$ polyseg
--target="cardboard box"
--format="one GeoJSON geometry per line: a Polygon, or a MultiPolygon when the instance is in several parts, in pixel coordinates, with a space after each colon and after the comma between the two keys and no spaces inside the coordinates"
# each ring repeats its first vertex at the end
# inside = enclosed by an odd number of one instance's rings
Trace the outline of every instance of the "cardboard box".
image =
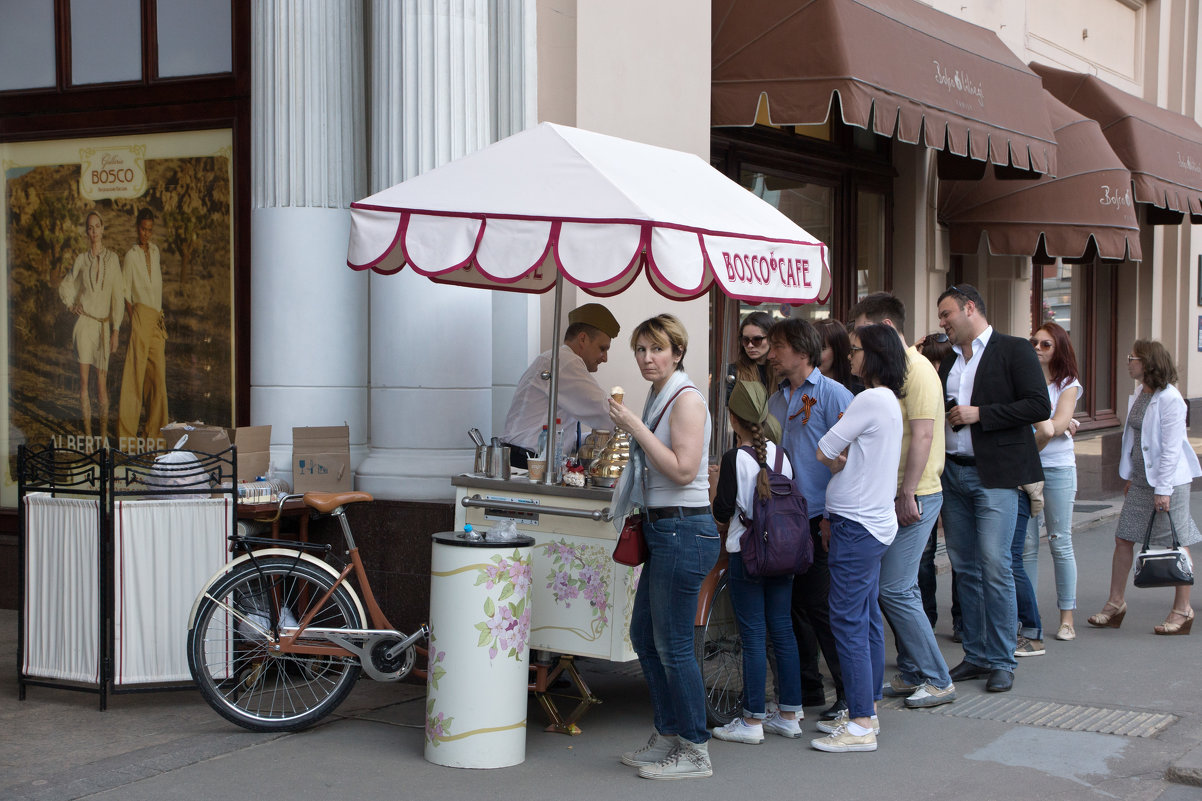
{"type": "Polygon", "coordinates": [[[352,489],[352,475],[349,448],[349,425],[324,427],[293,427],[293,491],[298,493],[310,491],[348,491],[352,489]]]}
{"type": "Polygon", "coordinates": [[[266,477],[270,470],[270,453],[271,425],[255,426],[239,427],[228,432],[237,449],[237,481],[253,481],[261,477],[266,477]]]}

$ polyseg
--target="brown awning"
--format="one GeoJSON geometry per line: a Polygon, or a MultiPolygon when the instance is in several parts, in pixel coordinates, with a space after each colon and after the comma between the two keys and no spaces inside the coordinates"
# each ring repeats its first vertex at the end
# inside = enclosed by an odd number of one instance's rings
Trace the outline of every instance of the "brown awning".
{"type": "Polygon", "coordinates": [[[843,122],[887,136],[995,164],[1055,175],[1056,146],[1040,94],[1040,80],[990,31],[910,0],[739,0],[712,0],[712,65],[711,125],[746,126],[754,125],[762,96],[767,100],[770,122],[779,125],[823,124],[837,94],[843,122]]]}
{"type": "Polygon", "coordinates": [[[941,181],[939,188],[939,219],[949,227],[951,250],[955,253],[975,253],[984,233],[990,254],[1028,256],[1044,262],[1056,257],[1076,261],[1098,255],[1106,259],[1140,261],[1139,225],[1132,201],[1131,175],[1108,144],[1097,122],[1079,114],[1045,91],[1043,97],[1059,143],[1058,174],[1056,178],[1045,176],[1035,181],[1000,180],[988,175],[978,181],[941,181]]]}
{"type": "Polygon", "coordinates": [[[1196,217],[1202,214],[1202,127],[1190,118],[1162,108],[1112,86],[1094,76],[1068,71],[1033,63],[1030,68],[1041,76],[1046,89],[1076,111],[1097,121],[1115,153],[1132,173],[1136,201],[1179,212],[1187,212],[1196,217]]]}

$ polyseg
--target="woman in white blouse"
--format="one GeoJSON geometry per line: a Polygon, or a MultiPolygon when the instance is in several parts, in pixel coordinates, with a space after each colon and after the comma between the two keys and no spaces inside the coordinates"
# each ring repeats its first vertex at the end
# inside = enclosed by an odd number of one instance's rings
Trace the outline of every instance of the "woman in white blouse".
{"type": "Polygon", "coordinates": [[[879,324],[860,327],[851,333],[851,369],[868,387],[855,397],[840,420],[820,439],[816,457],[834,474],[826,490],[826,512],[830,522],[829,564],[830,570],[830,621],[843,674],[848,711],[830,724],[818,724],[829,736],[811,741],[815,749],[828,752],[875,751],[879,725],[874,711],[884,680],[884,637],[878,598],[881,559],[898,532],[894,500],[902,437],[901,395],[908,361],[894,328],[879,324]]]}

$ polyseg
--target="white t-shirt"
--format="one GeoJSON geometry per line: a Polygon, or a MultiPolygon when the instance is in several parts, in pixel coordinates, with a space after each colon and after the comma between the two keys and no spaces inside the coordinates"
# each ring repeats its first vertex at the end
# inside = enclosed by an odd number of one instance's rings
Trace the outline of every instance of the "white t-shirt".
{"type": "Polygon", "coordinates": [[[857,521],[884,545],[891,545],[898,528],[894,502],[902,438],[902,418],[899,400],[887,387],[878,387],[865,390],[855,397],[841,419],[819,440],[819,447],[830,460],[848,448],[848,457],[844,468],[833,476],[826,490],[826,511],[857,521]]]}
{"type": "MultiPolygon", "coordinates": [[[[577,421],[582,422],[582,436],[594,428],[609,428],[613,426],[608,415],[607,394],[598,384],[581,357],[565,345],[561,345],[560,351],[557,416],[562,420],[564,433],[564,455],[570,454],[575,447],[575,430],[577,421]]],[[[501,438],[504,442],[535,451],[542,427],[547,423],[548,412],[549,382],[541,379],[541,373],[550,368],[551,352],[547,351],[539,355],[519,379],[501,438]]]]}
{"type": "MultiPolygon", "coordinates": [[[[1040,452],[1041,463],[1043,467],[1075,467],[1074,443],[1067,430],[1060,435],[1051,439],[1040,452]]],[[[1055,414],[1058,402],[1063,392],[1070,388],[1077,387],[1077,401],[1081,398],[1083,391],[1082,384],[1076,379],[1066,380],[1062,387],[1050,382],[1047,387],[1053,415],[1055,414]]]]}

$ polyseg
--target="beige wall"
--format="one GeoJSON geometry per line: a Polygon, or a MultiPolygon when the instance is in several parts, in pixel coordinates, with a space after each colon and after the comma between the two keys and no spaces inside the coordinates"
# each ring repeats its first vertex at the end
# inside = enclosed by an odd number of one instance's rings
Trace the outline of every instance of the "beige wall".
{"type": "MultiPolygon", "coordinates": [[[[597,132],[694,153],[709,161],[710,0],[539,0],[539,119],[565,123],[597,132]]],[[[685,303],[666,300],[641,279],[630,290],[604,302],[615,314],[624,332],[613,344],[610,362],[600,368],[597,378],[604,388],[617,383],[628,389],[628,405],[641,408],[646,384],[634,367],[627,334],[642,320],[665,311],[677,315],[686,326],[691,340],[685,363],[691,378],[703,387],[708,379],[709,303],[707,297],[685,303]]],[[[563,312],[594,299],[568,285],[564,292],[563,312]]],[[[549,294],[543,298],[543,348],[549,347],[553,302],[549,294]]]]}

